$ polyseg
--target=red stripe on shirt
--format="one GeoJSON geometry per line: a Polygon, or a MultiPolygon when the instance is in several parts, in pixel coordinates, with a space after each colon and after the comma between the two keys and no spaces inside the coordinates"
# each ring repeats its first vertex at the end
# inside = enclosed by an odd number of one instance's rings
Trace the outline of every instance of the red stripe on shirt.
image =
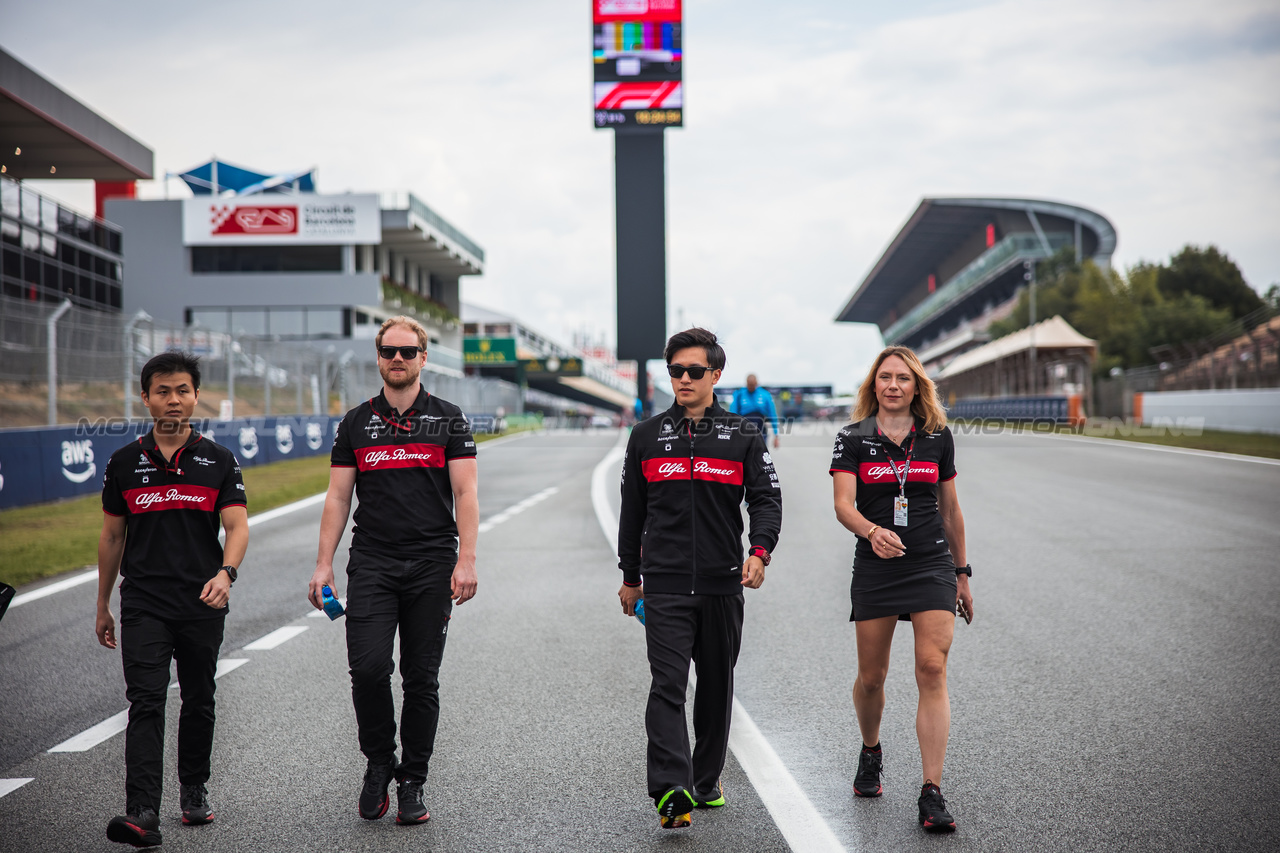
{"type": "Polygon", "coordinates": [[[125,490],[123,495],[130,512],[137,513],[175,509],[185,509],[214,512],[219,490],[215,488],[190,485],[172,486],[159,486],[125,490]]]}
{"type": "MultiPolygon", "coordinates": [[[[692,467],[693,479],[736,485],[743,485],[743,466],[741,462],[710,458],[694,458],[692,467]]],[[[642,461],[642,473],[647,481],[654,482],[669,480],[690,480],[690,462],[684,459],[656,458],[642,461]]]]}
{"type": "Polygon", "coordinates": [[[429,468],[444,467],[446,463],[445,446],[433,444],[405,444],[401,445],[375,446],[355,449],[358,471],[366,471],[424,467],[429,468]]]}
{"type": "MultiPolygon", "coordinates": [[[[889,462],[860,462],[859,467],[859,476],[862,482],[870,484],[875,483],[897,484],[898,480],[889,462]]],[[[938,483],[938,465],[932,462],[912,461],[906,480],[910,482],[938,483]]],[[[900,476],[905,463],[897,461],[896,466],[900,476]]]]}

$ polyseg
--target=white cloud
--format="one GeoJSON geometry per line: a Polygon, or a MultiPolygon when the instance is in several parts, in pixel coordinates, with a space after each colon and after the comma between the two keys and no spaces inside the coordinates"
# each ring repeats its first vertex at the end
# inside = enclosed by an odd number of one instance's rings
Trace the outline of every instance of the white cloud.
{"type": "MultiPolygon", "coordinates": [[[[687,128],[668,133],[668,307],[723,334],[733,376],[750,370],[775,380],[846,383],[861,372],[879,344],[875,332],[830,321],[922,196],[949,194],[1040,196],[1076,202],[1108,215],[1120,233],[1117,264],[1166,258],[1186,243],[1215,243],[1238,261],[1249,281],[1260,289],[1280,279],[1280,114],[1272,94],[1280,77],[1280,15],[1263,2],[944,2],[910,5],[705,1],[686,8],[687,128]]],[[[231,4],[214,14],[162,4],[135,5],[107,19],[92,3],[30,4],[10,15],[6,47],[155,149],[158,169],[190,167],[214,153],[243,165],[282,169],[319,165],[322,190],[409,189],[487,249],[486,275],[466,282],[466,299],[507,310],[551,334],[613,327],[613,181],[611,136],[590,128],[587,5],[545,2],[520,3],[231,4]]]]}

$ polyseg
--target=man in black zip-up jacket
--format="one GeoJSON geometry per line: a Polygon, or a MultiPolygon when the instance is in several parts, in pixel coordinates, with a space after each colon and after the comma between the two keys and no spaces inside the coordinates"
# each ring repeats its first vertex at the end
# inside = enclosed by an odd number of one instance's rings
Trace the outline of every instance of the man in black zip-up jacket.
{"type": "Polygon", "coordinates": [[[781,528],[781,488],[763,437],[755,425],[719,406],[713,393],[726,359],[713,333],[697,328],[673,335],[664,353],[677,402],[666,412],[637,424],[631,433],[624,462],[618,548],[624,582],[619,594],[624,613],[631,615],[642,596],[652,683],[646,711],[648,786],[664,828],[689,826],[691,808],[724,805],[720,777],[727,753],[733,691],[733,672],[740,646],[743,617],[743,587],[759,588],[781,528]],[[697,664],[694,716],[695,747],[691,756],[684,708],[690,660],[697,664]],[[751,522],[749,554],[743,559],[741,504],[745,495],[751,522]]]}

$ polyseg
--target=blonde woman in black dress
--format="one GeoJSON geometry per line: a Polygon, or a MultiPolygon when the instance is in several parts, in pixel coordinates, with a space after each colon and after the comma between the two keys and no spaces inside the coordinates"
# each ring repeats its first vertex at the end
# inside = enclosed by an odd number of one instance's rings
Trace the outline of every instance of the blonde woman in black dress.
{"type": "Polygon", "coordinates": [[[954,441],[934,387],[912,349],[892,346],[881,352],[860,389],[852,423],[837,436],[831,466],[837,519],[857,536],[851,595],[859,663],[852,697],[863,742],[854,788],[857,796],[874,797],[882,793],[880,731],[892,639],[898,620],[910,620],[915,640],[915,673],[919,694],[916,727],[922,761],[923,785],[918,803],[920,824],[930,832],[951,832],[956,828],[939,788],[951,720],[945,672],[958,609],[970,619],[974,609],[965,550],[964,524],[955,489],[954,441]]]}

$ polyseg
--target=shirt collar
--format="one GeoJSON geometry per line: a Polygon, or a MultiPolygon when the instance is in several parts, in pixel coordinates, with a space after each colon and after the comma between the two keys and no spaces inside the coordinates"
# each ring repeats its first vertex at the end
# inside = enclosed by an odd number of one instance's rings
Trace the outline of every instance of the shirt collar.
{"type": "MultiPolygon", "coordinates": [[[[157,444],[155,438],[155,429],[154,427],[139,439],[141,447],[145,451],[157,450],[157,444]]],[[[192,426],[188,438],[180,449],[184,449],[199,441],[204,437],[192,426]]]]}
{"type": "MultiPolygon", "coordinates": [[[[399,417],[406,418],[425,412],[429,395],[420,382],[418,394],[410,408],[404,412],[398,413],[399,417]]],[[[385,389],[369,401],[375,412],[385,419],[389,416],[394,417],[392,408],[386,398],[385,389]]]]}

